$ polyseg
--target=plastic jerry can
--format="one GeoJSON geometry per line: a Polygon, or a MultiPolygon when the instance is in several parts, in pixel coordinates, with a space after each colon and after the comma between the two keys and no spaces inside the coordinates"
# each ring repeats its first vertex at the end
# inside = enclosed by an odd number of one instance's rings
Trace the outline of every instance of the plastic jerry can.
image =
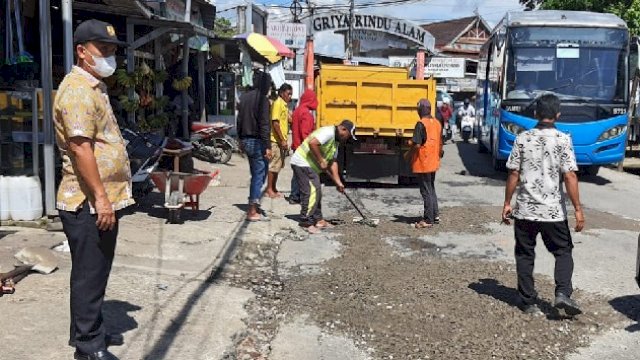
{"type": "Polygon", "coordinates": [[[12,177],[10,183],[11,189],[9,198],[10,214],[12,220],[20,221],[35,220],[41,218],[43,211],[41,185],[38,177],[32,177],[20,176],[18,177],[12,177]]]}
{"type": "Polygon", "coordinates": [[[0,220],[5,221],[10,219],[10,213],[9,196],[10,192],[9,189],[10,177],[0,176],[0,220]]]}

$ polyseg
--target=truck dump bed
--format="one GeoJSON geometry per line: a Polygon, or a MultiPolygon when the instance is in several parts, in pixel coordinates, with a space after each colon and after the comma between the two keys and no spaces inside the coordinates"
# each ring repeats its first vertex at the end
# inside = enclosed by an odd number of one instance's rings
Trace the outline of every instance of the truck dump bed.
{"type": "Polygon", "coordinates": [[[318,117],[318,126],[334,125],[345,119],[351,120],[356,124],[358,136],[376,135],[385,137],[390,136],[410,137],[418,119],[416,108],[418,101],[423,98],[430,99],[435,108],[436,89],[435,80],[410,80],[407,69],[399,68],[335,65],[322,65],[318,85],[318,96],[319,100],[318,117]]]}

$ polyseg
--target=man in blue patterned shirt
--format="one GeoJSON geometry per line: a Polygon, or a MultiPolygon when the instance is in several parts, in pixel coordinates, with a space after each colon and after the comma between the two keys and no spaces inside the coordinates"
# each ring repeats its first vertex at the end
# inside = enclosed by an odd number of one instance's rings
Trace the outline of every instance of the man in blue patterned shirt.
{"type": "Polygon", "coordinates": [[[572,253],[573,245],[567,219],[567,213],[562,186],[564,180],[567,193],[575,209],[576,225],[575,230],[580,233],[584,226],[584,215],[580,204],[576,161],[571,138],[556,129],[555,124],[560,115],[560,101],[554,94],[542,95],[537,101],[536,117],[539,121],[535,128],[520,134],[515,141],[507,165],[510,172],[507,181],[502,219],[509,225],[511,217],[515,219],[515,252],[520,300],[520,308],[525,312],[531,314],[540,314],[533,278],[536,240],[539,233],[546,247],[555,257],[555,306],[564,310],[568,315],[576,315],[582,312],[576,302],[570,298],[572,291],[573,258],[572,253]],[[520,184],[515,207],[511,208],[511,200],[519,182],[520,184]]]}

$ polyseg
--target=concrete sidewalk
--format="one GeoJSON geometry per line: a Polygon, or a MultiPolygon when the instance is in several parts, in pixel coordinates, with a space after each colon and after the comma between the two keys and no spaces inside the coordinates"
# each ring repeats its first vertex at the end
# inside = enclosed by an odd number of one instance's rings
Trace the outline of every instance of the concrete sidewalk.
{"type": "MultiPolygon", "coordinates": [[[[196,164],[196,168],[209,171],[215,167],[221,170],[221,186],[208,188],[201,198],[201,209],[198,213],[183,212],[184,224],[166,224],[166,210],[161,207],[163,194],[153,193],[121,221],[116,259],[107,291],[105,310],[106,324],[110,332],[124,333],[125,346],[110,349],[122,359],[220,359],[233,344],[233,337],[245,328],[242,320],[246,315],[244,304],[254,296],[252,291],[230,287],[216,281],[221,266],[232,253],[234,246],[239,240],[268,241],[276,231],[296,225],[284,215],[298,211],[283,200],[266,199],[264,205],[273,215],[272,222],[249,224],[244,221],[248,193],[249,173],[247,161],[235,154],[228,165],[196,164]]],[[[66,345],[68,338],[70,257],[68,253],[57,253],[60,263],[59,270],[50,275],[31,275],[17,285],[16,294],[0,297],[0,312],[5,320],[5,326],[0,327],[0,337],[8,344],[3,351],[2,359],[72,359],[73,349],[66,345]]],[[[24,228],[0,227],[0,272],[8,271],[14,264],[13,254],[26,246],[53,247],[66,239],[63,233],[24,228]]],[[[280,181],[283,190],[289,189],[290,173],[286,170],[280,181]]]]}

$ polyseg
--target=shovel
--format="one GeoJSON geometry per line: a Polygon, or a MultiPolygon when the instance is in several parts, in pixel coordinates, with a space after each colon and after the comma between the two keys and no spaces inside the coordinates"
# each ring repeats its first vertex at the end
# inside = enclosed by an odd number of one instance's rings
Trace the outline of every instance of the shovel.
{"type": "Polygon", "coordinates": [[[363,213],[351,198],[346,192],[342,192],[360,216],[360,218],[354,218],[354,223],[364,224],[365,225],[373,227],[377,227],[379,223],[379,219],[375,219],[366,217],[363,213]]]}
{"type": "Polygon", "coordinates": [[[15,258],[20,261],[23,265],[16,266],[15,269],[7,273],[0,273],[0,297],[5,294],[13,294],[15,291],[15,284],[26,277],[31,271],[34,271],[43,274],[50,274],[58,267],[56,257],[50,249],[44,248],[32,247],[23,249],[15,255],[15,258]]]}

